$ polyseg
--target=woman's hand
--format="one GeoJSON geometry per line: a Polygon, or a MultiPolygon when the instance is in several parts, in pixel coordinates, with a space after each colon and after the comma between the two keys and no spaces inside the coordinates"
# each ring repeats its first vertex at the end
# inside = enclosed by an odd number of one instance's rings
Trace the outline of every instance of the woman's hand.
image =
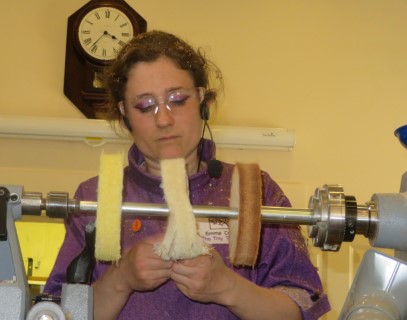
{"type": "Polygon", "coordinates": [[[163,260],[154,253],[154,245],[162,240],[162,235],[148,238],[139,241],[131,248],[125,252],[119,262],[118,266],[112,265],[101,277],[94,285],[94,319],[116,319],[127,302],[130,294],[134,291],[144,291],[153,290],[167,281],[170,277],[173,262],[163,260]]]}
{"type": "Polygon", "coordinates": [[[258,320],[263,319],[288,319],[297,320],[302,319],[300,311],[297,305],[285,294],[273,289],[260,287],[239,275],[225,265],[222,258],[218,252],[213,249],[210,255],[200,256],[194,259],[184,260],[176,262],[172,265],[172,270],[171,279],[175,282],[178,289],[189,298],[193,300],[205,303],[210,302],[225,306],[240,319],[254,319],[258,320]]]}
{"type": "Polygon", "coordinates": [[[165,261],[154,253],[154,246],[162,240],[162,235],[148,238],[139,241],[130,249],[125,252],[120,262],[120,269],[122,269],[124,278],[128,283],[129,289],[139,291],[147,291],[155,289],[167,281],[170,277],[171,273],[172,261],[165,261]]]}
{"type": "Polygon", "coordinates": [[[177,288],[190,299],[201,302],[212,302],[220,304],[225,304],[225,301],[221,300],[225,298],[225,292],[231,289],[234,283],[233,279],[235,276],[234,272],[225,265],[221,256],[215,249],[212,249],[210,255],[204,255],[193,259],[189,259],[176,262],[173,262],[171,278],[176,284],[177,288]]]}

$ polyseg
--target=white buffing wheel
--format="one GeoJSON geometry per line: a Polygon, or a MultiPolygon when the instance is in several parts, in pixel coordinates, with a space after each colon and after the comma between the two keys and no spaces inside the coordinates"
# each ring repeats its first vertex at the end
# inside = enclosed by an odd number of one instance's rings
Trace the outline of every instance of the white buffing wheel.
{"type": "Polygon", "coordinates": [[[122,199],[123,177],[123,153],[113,154],[108,154],[102,153],[100,160],[100,164],[98,186],[98,204],[96,216],[96,228],[95,251],[95,256],[97,260],[118,262],[121,256],[121,247],[120,243],[121,235],[121,213],[122,199]]]}

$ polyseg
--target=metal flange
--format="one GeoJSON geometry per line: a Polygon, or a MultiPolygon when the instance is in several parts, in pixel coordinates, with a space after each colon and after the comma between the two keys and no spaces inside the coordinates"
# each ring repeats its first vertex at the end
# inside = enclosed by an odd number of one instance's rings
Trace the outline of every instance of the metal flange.
{"type": "Polygon", "coordinates": [[[346,202],[343,188],[339,185],[325,185],[321,188],[316,189],[315,194],[310,199],[309,204],[309,208],[313,210],[313,214],[317,217],[318,221],[316,224],[308,227],[308,232],[309,236],[313,241],[313,245],[327,251],[338,251],[344,239],[346,227],[346,202]]]}

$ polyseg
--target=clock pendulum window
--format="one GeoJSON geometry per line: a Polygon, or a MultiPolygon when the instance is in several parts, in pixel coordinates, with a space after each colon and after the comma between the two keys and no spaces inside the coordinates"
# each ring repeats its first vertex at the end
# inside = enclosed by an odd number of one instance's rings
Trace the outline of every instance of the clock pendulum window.
{"type": "Polygon", "coordinates": [[[64,84],[64,93],[73,104],[88,118],[102,118],[107,98],[105,89],[103,85],[103,73],[106,67],[110,65],[122,47],[135,35],[146,31],[147,23],[138,13],[123,0],[91,0],[68,18],[68,27],[66,49],[64,84]]]}

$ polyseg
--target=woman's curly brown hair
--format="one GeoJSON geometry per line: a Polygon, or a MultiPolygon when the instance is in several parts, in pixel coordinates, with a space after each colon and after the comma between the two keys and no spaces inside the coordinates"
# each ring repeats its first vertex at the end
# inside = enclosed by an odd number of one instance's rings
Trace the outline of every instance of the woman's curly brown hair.
{"type": "Polygon", "coordinates": [[[170,59],[181,69],[189,72],[194,82],[195,87],[204,87],[206,91],[201,107],[206,108],[209,102],[212,103],[216,102],[217,94],[217,90],[209,87],[210,77],[214,75],[220,89],[222,89],[223,83],[221,72],[216,66],[206,58],[200,49],[194,50],[189,44],[172,34],[161,31],[150,31],[137,35],[125,45],[119,53],[115,61],[107,71],[105,77],[106,87],[108,91],[109,103],[108,101],[107,116],[108,120],[118,120],[122,118],[118,107],[118,103],[123,100],[129,73],[132,67],[139,62],[152,62],[161,57],[166,57],[170,59]]]}

